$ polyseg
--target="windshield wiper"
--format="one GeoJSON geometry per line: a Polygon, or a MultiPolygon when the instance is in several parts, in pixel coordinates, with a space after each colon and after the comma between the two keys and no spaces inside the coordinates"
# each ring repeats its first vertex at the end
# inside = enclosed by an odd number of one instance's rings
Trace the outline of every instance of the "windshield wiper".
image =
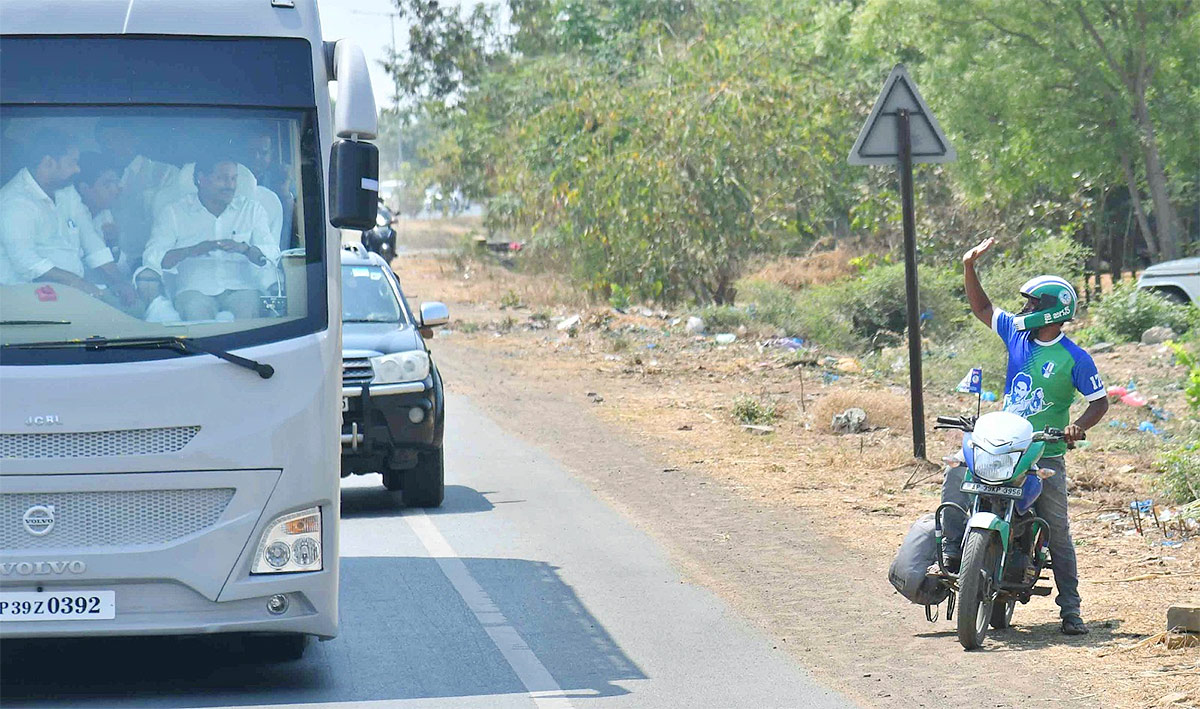
{"type": "Polygon", "coordinates": [[[165,349],[184,354],[208,354],[255,372],[263,379],[268,379],[275,373],[272,366],[219,349],[201,345],[192,339],[178,336],[158,337],[107,338],[95,336],[80,340],[67,340],[8,344],[3,347],[18,349],[45,349],[78,348],[95,351],[109,349],[165,349]]]}
{"type": "Polygon", "coordinates": [[[369,318],[343,318],[343,323],[397,323],[401,321],[393,319],[369,318]]]}
{"type": "Polygon", "coordinates": [[[6,320],[0,321],[0,326],[13,325],[67,325],[72,323],[70,321],[60,320],[6,320]]]}

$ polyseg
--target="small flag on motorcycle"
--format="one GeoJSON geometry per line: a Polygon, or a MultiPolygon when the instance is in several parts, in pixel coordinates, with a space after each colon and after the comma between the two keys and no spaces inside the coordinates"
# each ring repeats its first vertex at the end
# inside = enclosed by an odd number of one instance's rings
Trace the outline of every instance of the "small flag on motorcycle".
{"type": "Polygon", "coordinates": [[[977,417],[981,414],[982,391],[982,368],[972,368],[960,382],[956,388],[957,392],[970,393],[975,393],[977,396],[977,411],[976,415],[977,417]]]}
{"type": "Polygon", "coordinates": [[[963,393],[974,393],[979,394],[982,390],[982,368],[973,368],[968,373],[959,383],[956,390],[963,393]]]}

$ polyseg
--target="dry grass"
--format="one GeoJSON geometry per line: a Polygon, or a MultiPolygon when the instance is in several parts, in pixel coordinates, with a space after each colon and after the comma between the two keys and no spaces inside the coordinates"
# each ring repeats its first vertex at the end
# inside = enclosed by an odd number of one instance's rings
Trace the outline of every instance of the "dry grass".
{"type": "Polygon", "coordinates": [[[503,307],[510,310],[532,309],[558,309],[563,307],[586,308],[591,302],[563,277],[544,274],[530,274],[508,269],[487,258],[456,265],[451,260],[429,256],[400,257],[392,264],[412,299],[437,299],[448,302],[480,304],[492,309],[503,307]]]}
{"type": "Polygon", "coordinates": [[[465,237],[470,234],[483,232],[481,217],[461,216],[442,219],[400,219],[395,223],[398,245],[413,250],[453,248],[465,237]]]}
{"type": "Polygon", "coordinates": [[[855,254],[845,248],[838,248],[833,250],[814,254],[806,257],[780,259],[767,264],[750,276],[750,280],[759,280],[771,283],[777,283],[798,290],[807,286],[825,284],[855,273],[855,268],[848,263],[855,254]]]}
{"type": "Polygon", "coordinates": [[[911,427],[911,406],[908,396],[884,390],[866,391],[859,389],[839,389],[822,396],[811,408],[814,428],[819,431],[830,432],[830,422],[834,416],[854,407],[863,409],[867,414],[867,425],[872,428],[886,428],[898,435],[904,435],[911,427]]]}

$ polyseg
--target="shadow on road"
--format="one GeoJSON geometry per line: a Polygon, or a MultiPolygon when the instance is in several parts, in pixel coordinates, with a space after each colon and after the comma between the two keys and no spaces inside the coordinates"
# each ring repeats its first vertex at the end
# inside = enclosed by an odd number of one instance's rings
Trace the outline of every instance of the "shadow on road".
{"type": "MultiPolygon", "coordinates": [[[[1060,621],[1024,624],[1018,620],[1012,627],[1003,630],[989,629],[982,651],[1002,652],[1039,650],[1056,645],[1100,647],[1138,641],[1147,636],[1119,631],[1120,620],[1101,621],[1088,624],[1091,632],[1084,636],[1066,636],[1060,633],[1060,621]]],[[[942,629],[914,634],[918,638],[938,640],[948,639],[952,642],[957,642],[954,624],[945,624],[942,629]]]]}
{"type": "MultiPolygon", "coordinates": [[[[243,650],[238,638],[219,636],[204,638],[131,638],[72,640],[6,640],[0,647],[0,696],[5,706],[201,707],[436,698],[462,698],[465,705],[488,706],[487,696],[521,694],[526,691],[479,622],[443,574],[436,559],[411,557],[348,557],[341,561],[341,633],[334,641],[311,644],[303,660],[273,665],[258,664],[243,650]]],[[[549,563],[517,559],[464,558],[468,570],[569,696],[590,697],[625,694],[629,691],[613,682],[646,678],[549,563]]]]}
{"type": "MultiPolygon", "coordinates": [[[[399,516],[404,508],[402,493],[393,493],[380,486],[365,486],[343,487],[341,491],[341,513],[344,518],[374,518],[399,516]]],[[[441,515],[488,512],[495,508],[493,504],[486,496],[492,492],[480,492],[469,487],[458,485],[446,485],[445,490],[445,498],[441,507],[427,510],[428,514],[441,515]]]]}

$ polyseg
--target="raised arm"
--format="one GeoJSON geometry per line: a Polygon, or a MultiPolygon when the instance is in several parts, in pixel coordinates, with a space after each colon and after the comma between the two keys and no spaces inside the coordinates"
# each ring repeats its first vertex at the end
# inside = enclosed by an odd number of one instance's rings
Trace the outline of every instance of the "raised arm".
{"type": "Polygon", "coordinates": [[[963,255],[965,291],[972,313],[991,329],[993,323],[994,308],[981,284],[975,269],[975,261],[982,255],[992,248],[996,242],[994,238],[989,237],[963,255]]]}

